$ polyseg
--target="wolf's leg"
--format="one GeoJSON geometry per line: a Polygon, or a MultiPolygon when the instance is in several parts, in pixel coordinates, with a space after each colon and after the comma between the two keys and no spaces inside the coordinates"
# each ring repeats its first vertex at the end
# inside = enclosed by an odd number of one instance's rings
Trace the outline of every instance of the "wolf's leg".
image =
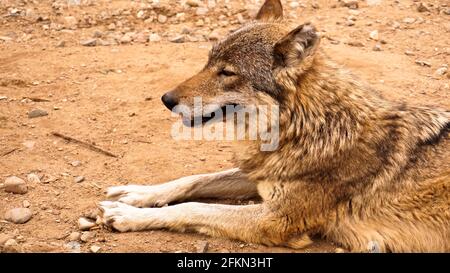
{"type": "Polygon", "coordinates": [[[257,196],[256,184],[248,181],[245,176],[238,168],[226,171],[212,174],[189,176],[170,182],[163,184],[151,186],[126,186],[112,187],[108,189],[107,194],[108,199],[124,203],[138,207],[160,207],[170,203],[203,198],[238,199],[244,199],[257,196]]]}
{"type": "Polygon", "coordinates": [[[118,202],[111,202],[107,201],[100,204],[100,209],[102,212],[100,218],[102,223],[113,228],[118,231],[123,232],[127,232],[160,229],[168,229],[174,231],[194,231],[212,236],[223,237],[240,240],[245,242],[254,243],[259,243],[267,245],[282,245],[297,248],[302,248],[312,243],[307,234],[300,234],[297,236],[290,236],[289,232],[292,228],[286,218],[275,214],[269,207],[264,204],[241,206],[215,204],[193,203],[187,203],[161,208],[138,208],[118,202]]]}

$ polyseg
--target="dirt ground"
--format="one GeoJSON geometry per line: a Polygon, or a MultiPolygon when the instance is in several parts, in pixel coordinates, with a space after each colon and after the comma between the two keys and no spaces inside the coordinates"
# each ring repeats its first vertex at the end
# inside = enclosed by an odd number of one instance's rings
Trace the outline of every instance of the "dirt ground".
{"type": "MultiPolygon", "coordinates": [[[[188,7],[177,1],[161,1],[160,5],[147,1],[81,1],[80,5],[67,5],[68,1],[18,1],[0,0],[0,188],[8,176],[16,176],[26,180],[29,173],[37,173],[42,182],[27,182],[28,192],[24,195],[8,193],[0,189],[0,237],[14,239],[17,244],[14,249],[25,252],[90,252],[93,245],[100,247],[100,252],[195,252],[198,244],[207,240],[210,252],[294,252],[290,249],[268,247],[192,234],[182,234],[160,231],[120,234],[98,229],[86,234],[83,241],[69,243],[69,234],[79,232],[76,220],[103,199],[105,188],[115,185],[160,183],[188,175],[218,171],[233,167],[233,155],[243,148],[241,143],[188,141],[177,142],[170,137],[170,129],[175,120],[162,104],[159,97],[203,67],[208,55],[208,51],[215,39],[238,27],[252,16],[262,1],[217,1],[215,8],[210,4],[208,13],[203,14],[208,1],[198,1],[201,7],[188,7]],[[34,215],[26,224],[14,224],[1,219],[7,210],[28,205],[34,215]],[[92,143],[119,156],[112,158],[52,136],[53,131],[92,143]],[[47,111],[47,116],[30,119],[27,113],[34,109],[47,111]],[[93,38],[95,46],[82,46],[86,41],[93,38]],[[83,175],[86,179],[79,184],[73,180],[83,175]]],[[[356,9],[336,0],[302,1],[283,1],[290,22],[312,21],[323,34],[322,46],[330,56],[382,92],[385,97],[410,103],[450,109],[450,78],[446,68],[450,62],[450,3],[446,0],[426,0],[422,3],[408,0],[359,1],[356,9]]],[[[303,252],[334,252],[337,246],[319,240],[303,252]]]]}

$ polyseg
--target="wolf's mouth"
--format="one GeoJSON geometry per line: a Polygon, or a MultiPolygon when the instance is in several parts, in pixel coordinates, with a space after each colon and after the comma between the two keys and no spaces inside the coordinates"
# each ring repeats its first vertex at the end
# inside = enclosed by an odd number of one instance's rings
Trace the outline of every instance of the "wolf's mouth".
{"type": "Polygon", "coordinates": [[[204,125],[209,122],[211,121],[218,122],[222,121],[225,122],[227,118],[227,115],[232,114],[238,112],[240,108],[238,104],[233,103],[231,104],[227,104],[210,112],[211,113],[206,113],[202,116],[195,116],[190,119],[188,118],[183,118],[183,123],[185,126],[192,127],[196,127],[204,125]],[[222,113],[222,115],[216,115],[216,113],[222,113]]]}

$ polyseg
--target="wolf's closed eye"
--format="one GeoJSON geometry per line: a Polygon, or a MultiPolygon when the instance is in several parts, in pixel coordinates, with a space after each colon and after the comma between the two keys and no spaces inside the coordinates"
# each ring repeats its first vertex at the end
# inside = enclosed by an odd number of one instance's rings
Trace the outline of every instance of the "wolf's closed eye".
{"type": "Polygon", "coordinates": [[[223,69],[219,72],[219,76],[229,77],[236,76],[238,75],[235,72],[228,69],[223,69]]]}

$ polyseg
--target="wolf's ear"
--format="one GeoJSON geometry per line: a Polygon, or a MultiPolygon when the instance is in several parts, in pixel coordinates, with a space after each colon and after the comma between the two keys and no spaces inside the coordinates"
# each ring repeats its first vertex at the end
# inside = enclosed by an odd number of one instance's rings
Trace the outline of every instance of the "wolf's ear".
{"type": "Polygon", "coordinates": [[[316,52],[320,43],[320,38],[314,26],[310,24],[305,24],[298,27],[275,44],[274,51],[274,67],[288,67],[301,66],[306,69],[309,66],[311,66],[316,52]]]}
{"type": "Polygon", "coordinates": [[[259,11],[256,17],[257,20],[266,21],[272,21],[279,20],[283,18],[283,8],[281,3],[280,0],[266,0],[264,4],[259,11]]]}

